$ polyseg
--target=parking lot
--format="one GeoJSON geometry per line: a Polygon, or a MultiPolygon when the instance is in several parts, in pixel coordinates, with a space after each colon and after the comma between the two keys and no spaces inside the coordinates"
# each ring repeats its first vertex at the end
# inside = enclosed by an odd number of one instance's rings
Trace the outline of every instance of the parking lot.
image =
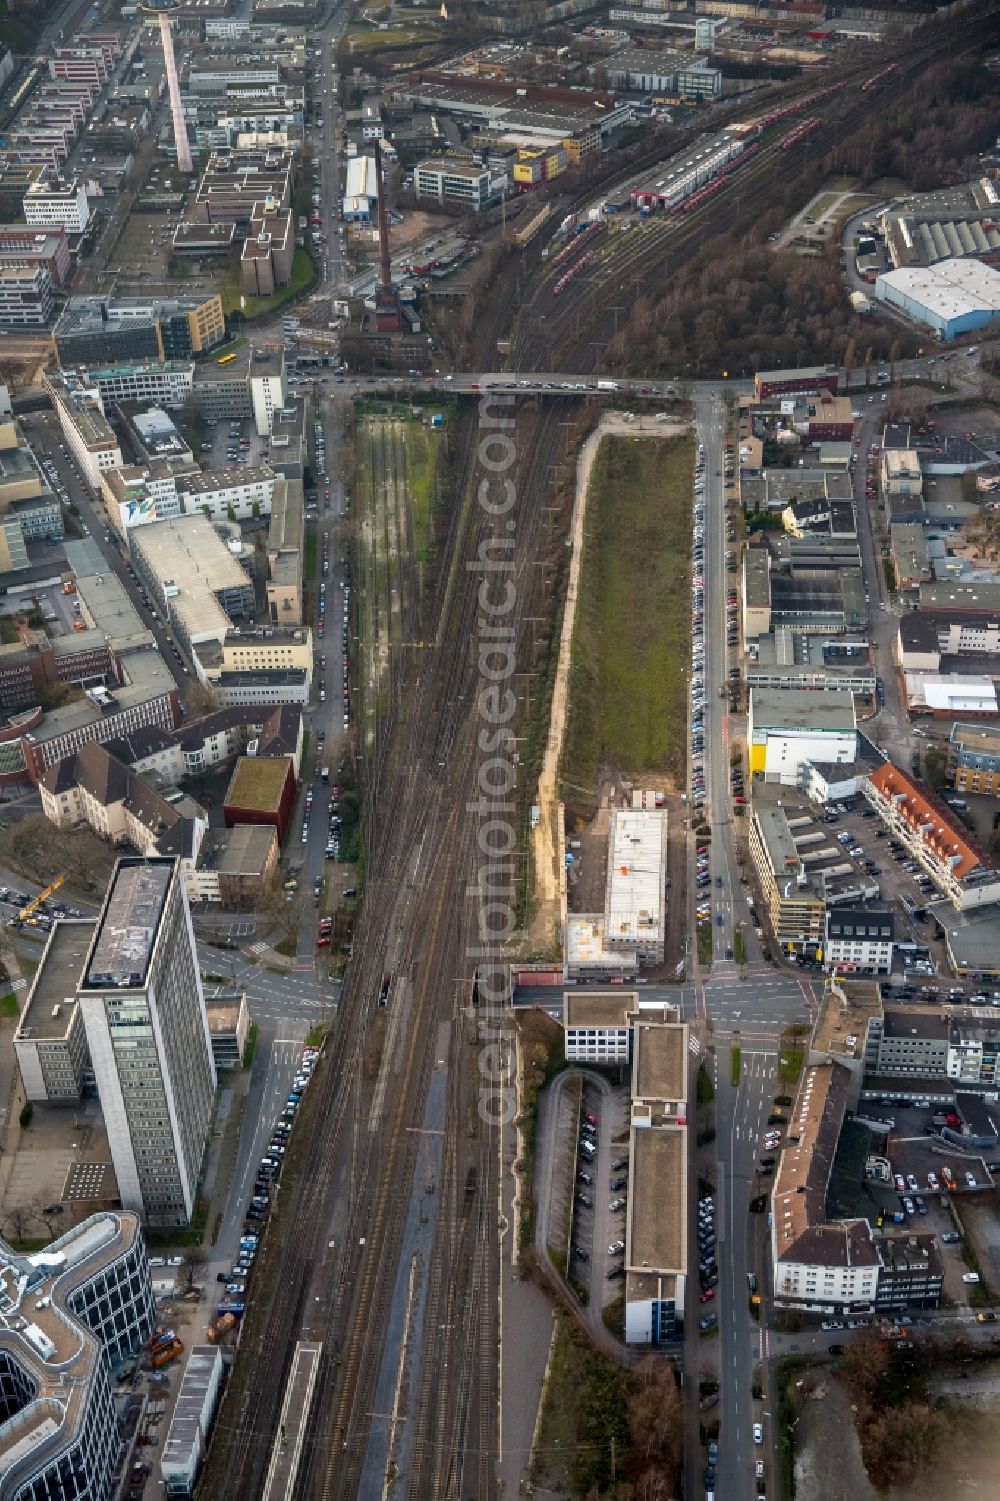
{"type": "MultiPolygon", "coordinates": [[[[920,956],[910,955],[912,984],[916,993],[923,984],[942,984],[946,976],[934,976],[944,951],[935,944],[933,922],[913,915],[940,898],[934,886],[905,851],[883,827],[879,819],[860,796],[828,806],[827,810],[817,809],[816,816],[841,847],[844,860],[850,860],[857,870],[871,876],[878,883],[882,901],[893,905],[896,916],[896,942],[911,942],[931,949],[931,971],[920,974],[920,956]]],[[[900,954],[894,966],[893,985],[905,985],[904,958],[900,954]]]]}
{"type": "Polygon", "coordinates": [[[628,1185],[628,1151],[629,1095],[627,1087],[606,1093],[590,1080],[585,1078],[573,1212],[572,1240],[575,1280],[589,1287],[589,1306],[599,1309],[615,1301],[621,1294],[621,1282],[624,1276],[624,1243],[628,1185]]]}
{"type": "Polygon", "coordinates": [[[204,468],[220,470],[237,466],[256,466],[266,459],[266,440],[261,440],[256,433],[252,418],[241,421],[221,419],[210,430],[197,456],[204,468]]]}

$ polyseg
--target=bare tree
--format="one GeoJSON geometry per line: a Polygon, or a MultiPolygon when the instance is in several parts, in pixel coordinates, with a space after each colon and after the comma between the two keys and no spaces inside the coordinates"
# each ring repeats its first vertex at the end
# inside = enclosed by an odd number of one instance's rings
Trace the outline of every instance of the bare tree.
{"type": "Polygon", "coordinates": [[[176,1284],[178,1293],[182,1296],[192,1292],[195,1288],[198,1278],[204,1267],[205,1261],[204,1253],[200,1247],[191,1247],[186,1250],[182,1264],[177,1273],[176,1284]]]}

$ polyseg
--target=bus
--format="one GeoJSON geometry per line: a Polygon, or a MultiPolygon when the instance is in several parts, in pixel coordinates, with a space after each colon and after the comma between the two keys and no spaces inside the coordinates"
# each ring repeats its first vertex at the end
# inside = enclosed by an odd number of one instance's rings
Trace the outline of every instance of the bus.
{"type": "Polygon", "coordinates": [[[220,366],[225,366],[233,362],[237,359],[237,355],[235,352],[231,352],[218,359],[217,364],[220,366]]]}

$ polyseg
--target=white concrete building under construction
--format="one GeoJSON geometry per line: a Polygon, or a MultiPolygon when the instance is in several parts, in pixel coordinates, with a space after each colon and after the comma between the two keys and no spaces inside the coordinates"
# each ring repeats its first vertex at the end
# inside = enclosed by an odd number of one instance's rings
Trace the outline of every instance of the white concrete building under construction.
{"type": "Polygon", "coordinates": [[[595,914],[567,913],[564,934],[564,962],[567,977],[616,979],[634,976],[643,965],[662,963],[665,933],[667,810],[660,808],[617,808],[610,811],[604,911],[595,914]]]}

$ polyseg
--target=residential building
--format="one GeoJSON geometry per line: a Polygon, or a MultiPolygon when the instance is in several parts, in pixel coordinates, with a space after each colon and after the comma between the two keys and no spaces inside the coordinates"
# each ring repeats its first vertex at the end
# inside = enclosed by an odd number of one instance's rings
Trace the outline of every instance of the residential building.
{"type": "Polygon", "coordinates": [[[288,283],[291,277],[295,248],[295,232],[293,215],[290,208],[279,209],[271,199],[253,206],[248,234],[244,242],[240,261],[241,291],[248,296],[269,296],[288,283]]]}
{"type": "Polygon", "coordinates": [[[9,328],[27,327],[32,328],[44,327],[49,321],[55,305],[53,280],[49,267],[42,263],[30,261],[26,264],[0,263],[0,327],[9,328]]]}
{"type": "Polygon", "coordinates": [[[940,1304],[944,1278],[943,1266],[935,1235],[899,1234],[883,1234],[877,1243],[881,1262],[876,1298],[876,1309],[891,1315],[892,1311],[901,1312],[909,1308],[936,1308],[940,1304]]]}
{"type": "Polygon", "coordinates": [[[934,883],[940,893],[960,910],[1000,902],[1000,873],[991,857],[981,850],[965,828],[942,800],[899,768],[888,762],[864,779],[862,793],[884,825],[902,844],[934,883]]]}
{"type": "Polygon", "coordinates": [[[881,492],[884,497],[914,497],[922,494],[922,473],[919,456],[914,449],[901,449],[883,448],[880,463],[880,476],[881,492]]]}
{"type": "Polygon", "coordinates": [[[85,185],[75,178],[68,181],[37,179],[28,188],[23,201],[24,220],[29,226],[62,229],[68,234],[80,234],[87,228],[92,212],[85,185]]]}
{"type": "Polygon", "coordinates": [[[872,1311],[875,1304],[880,1268],[879,1252],[868,1223],[861,1218],[836,1222],[827,1218],[826,1201],[838,1141],[845,1114],[849,1080],[847,1069],[835,1063],[806,1066],[803,1072],[774,1183],[771,1214],[772,1283],[775,1306],[841,1315],[872,1311]]]}
{"type": "Polygon", "coordinates": [[[892,966],[894,931],[894,914],[889,908],[847,907],[833,907],[827,911],[824,962],[826,970],[846,974],[889,975],[892,966]]]}
{"type": "Polygon", "coordinates": [[[114,1493],[123,1444],[112,1393],[112,1373],[120,1363],[137,1354],[153,1328],[156,1316],[146,1252],[136,1215],[129,1213],[100,1213],[83,1220],[38,1253],[19,1254],[0,1241],[0,1281],[4,1290],[0,1320],[4,1352],[5,1404],[0,1440],[0,1465],[4,1495],[13,1498],[108,1498],[114,1493]]]}
{"type": "Polygon", "coordinates": [[[262,757],[258,755],[241,757],[237,762],[225,796],[223,809],[226,828],[232,828],[238,824],[271,826],[276,830],[279,842],[283,842],[291,816],[295,797],[295,776],[291,757],[262,757]]]}
{"type": "Polygon", "coordinates": [[[901,590],[915,589],[932,578],[932,574],[924,525],[900,522],[890,524],[890,554],[895,572],[896,589],[901,590]]]}
{"type": "Polygon", "coordinates": [[[213,1112],[216,1080],[195,940],[178,860],[122,858],[117,862],[79,983],[79,999],[122,1203],[143,1216],[151,1225],[182,1226],[190,1222],[213,1112]]]}
{"type": "Polygon", "coordinates": [[[118,440],[104,414],[103,402],[97,388],[88,388],[73,381],[64,379],[59,371],[47,371],[43,378],[43,385],[52,398],[67,447],[77,464],[86,482],[95,490],[99,489],[101,474],[108,469],[122,467],[124,462],[118,440]]]}
{"type": "Polygon", "coordinates": [[[959,722],[953,725],[949,739],[947,770],[954,780],[956,791],[996,797],[1000,795],[1000,728],[990,725],[980,725],[959,722]]]}
{"type": "Polygon", "coordinates": [[[822,763],[853,762],[858,752],[853,694],[835,690],[820,694],[798,689],[769,689],[753,687],[750,693],[748,736],[750,770],[752,775],[762,775],[765,781],[776,781],[793,786],[797,784],[803,763],[813,761],[822,763]]]}
{"type": "Polygon", "coordinates": [[[417,165],[414,170],[414,195],[419,200],[432,200],[442,204],[451,204],[478,212],[494,196],[493,175],[487,168],[456,159],[434,158],[417,165]]]}

